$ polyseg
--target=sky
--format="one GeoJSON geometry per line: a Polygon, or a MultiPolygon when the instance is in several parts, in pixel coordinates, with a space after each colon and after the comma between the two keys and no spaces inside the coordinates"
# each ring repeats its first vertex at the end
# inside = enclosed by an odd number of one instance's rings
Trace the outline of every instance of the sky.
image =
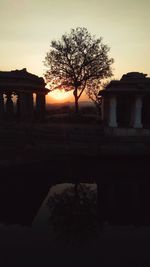
{"type": "MultiPolygon", "coordinates": [[[[3,71],[26,68],[30,72],[39,76],[43,76],[45,69],[43,62],[46,54],[49,50],[51,40],[59,39],[63,33],[69,32],[71,28],[82,27],[86,27],[90,33],[98,38],[103,36],[103,43],[107,44],[110,48],[110,57],[114,58],[115,62],[113,66],[114,79],[120,79],[123,74],[132,71],[137,71],[147,73],[150,77],[150,54],[149,50],[150,40],[150,0],[125,0],[127,1],[118,0],[68,0],[0,0],[0,34],[1,42],[0,57],[0,70],[3,71]]],[[[49,100],[53,101],[50,96],[49,100]]]]}

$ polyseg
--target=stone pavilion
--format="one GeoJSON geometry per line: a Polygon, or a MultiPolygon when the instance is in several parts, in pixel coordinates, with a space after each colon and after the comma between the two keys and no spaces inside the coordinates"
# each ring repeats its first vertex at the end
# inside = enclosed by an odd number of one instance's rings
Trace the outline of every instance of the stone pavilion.
{"type": "Polygon", "coordinates": [[[0,120],[11,120],[16,118],[22,121],[26,121],[31,120],[35,118],[38,120],[43,120],[45,116],[45,97],[49,90],[50,89],[45,88],[45,84],[44,79],[35,75],[30,73],[25,69],[20,70],[4,71],[0,71],[0,120]]]}
{"type": "Polygon", "coordinates": [[[147,77],[147,74],[136,72],[129,72],[131,73],[124,74],[120,80],[112,80],[107,86],[107,87],[99,92],[99,96],[102,97],[102,118],[104,125],[104,130],[106,134],[115,135],[146,135],[150,135],[150,77],[147,77]]]}

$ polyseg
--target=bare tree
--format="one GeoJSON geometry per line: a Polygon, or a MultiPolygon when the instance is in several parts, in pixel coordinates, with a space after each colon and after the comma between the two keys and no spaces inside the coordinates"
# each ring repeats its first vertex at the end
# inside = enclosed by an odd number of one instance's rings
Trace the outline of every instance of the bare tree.
{"type": "Polygon", "coordinates": [[[51,90],[58,89],[64,89],[67,91],[73,90],[75,101],[75,110],[78,114],[78,102],[88,82],[101,78],[101,79],[110,77],[112,75],[112,71],[111,66],[113,62],[113,59],[108,57],[109,47],[102,43],[102,38],[97,39],[88,32],[86,28],[77,27],[76,29],[71,29],[71,33],[62,35],[61,39],[57,41],[52,41],[51,43],[49,52],[47,52],[44,63],[47,68],[48,68],[45,74],[46,81],[50,83],[51,90]]]}

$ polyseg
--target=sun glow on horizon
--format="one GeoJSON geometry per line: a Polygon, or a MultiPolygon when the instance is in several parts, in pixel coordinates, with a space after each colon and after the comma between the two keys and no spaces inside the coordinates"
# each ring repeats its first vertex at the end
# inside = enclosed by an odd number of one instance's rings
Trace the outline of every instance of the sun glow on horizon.
{"type": "Polygon", "coordinates": [[[53,91],[48,94],[48,96],[59,102],[64,101],[62,100],[66,100],[71,97],[72,97],[72,93],[73,95],[72,91],[68,91],[67,93],[64,89],[61,90],[57,89],[53,91]]]}

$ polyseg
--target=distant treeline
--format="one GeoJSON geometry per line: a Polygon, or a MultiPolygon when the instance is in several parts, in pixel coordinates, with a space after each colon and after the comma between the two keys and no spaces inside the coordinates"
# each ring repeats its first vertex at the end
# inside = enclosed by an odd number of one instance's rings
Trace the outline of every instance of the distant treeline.
{"type": "MultiPolygon", "coordinates": [[[[70,113],[74,113],[74,105],[71,103],[66,103],[61,104],[47,104],[46,110],[48,115],[53,114],[59,114],[70,113]]],[[[79,109],[81,114],[97,114],[97,110],[95,106],[93,104],[83,103],[85,104],[81,104],[79,109]]]]}

